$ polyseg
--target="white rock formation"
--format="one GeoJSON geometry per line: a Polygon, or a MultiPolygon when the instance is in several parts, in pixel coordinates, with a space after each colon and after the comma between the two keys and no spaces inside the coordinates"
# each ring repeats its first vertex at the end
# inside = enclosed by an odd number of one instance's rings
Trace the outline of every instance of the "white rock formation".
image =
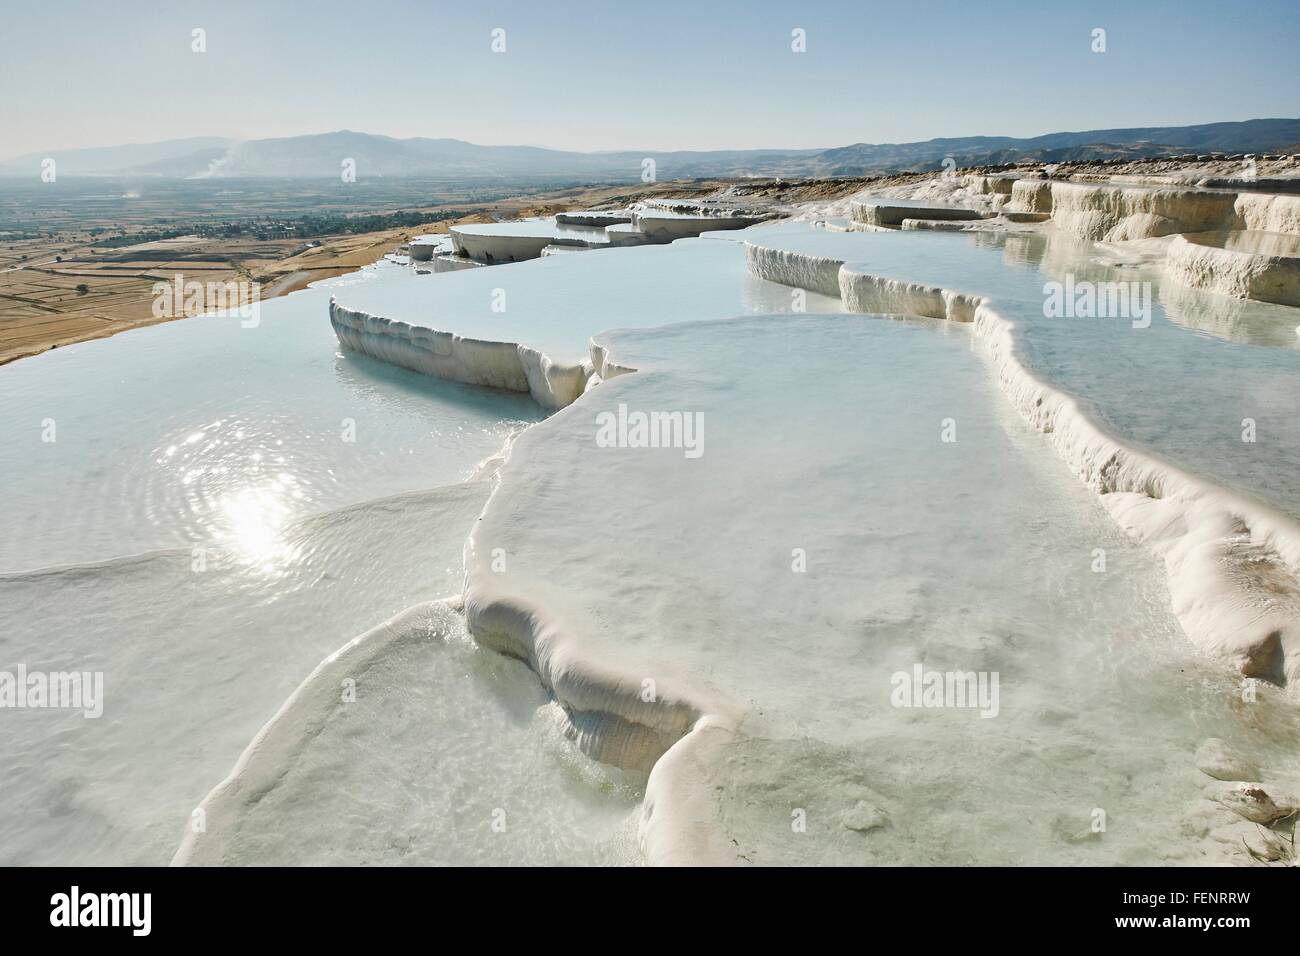
{"type": "Polygon", "coordinates": [[[1056,228],[1079,238],[1098,241],[1125,241],[1188,233],[1243,230],[1300,235],[1300,195],[1177,187],[1157,187],[1108,182],[1076,182],[1024,177],[1013,182],[1007,210],[1034,213],[1049,213],[1056,228]]]}
{"type": "Polygon", "coordinates": [[[1052,220],[1056,227],[1078,238],[1101,241],[1131,240],[1189,232],[1201,232],[1219,228],[1233,217],[1236,194],[1189,189],[1160,189],[1063,182],[1052,182],[1050,187],[1052,220]]]}
{"type": "Polygon", "coordinates": [[[1300,307],[1300,257],[1244,251],[1206,243],[1193,234],[1191,238],[1179,235],[1174,237],[1168,248],[1165,270],[1171,278],[1187,286],[1222,295],[1300,307]]]}
{"type": "MultiPolygon", "coordinates": [[[[1101,646],[1177,636],[1173,615],[1151,607],[1159,632],[1135,635],[1124,617],[1138,579],[1161,570],[1116,533],[1111,558],[1132,552],[1131,575],[1089,576],[1072,556],[1113,531],[1047,449],[1016,422],[1011,436],[966,331],[862,317],[775,315],[599,336],[591,363],[610,380],[520,438],[466,550],[466,608],[471,634],[533,666],[570,715],[571,733],[588,753],[631,767],[652,766],[643,810],[642,847],[652,863],[887,862],[988,857],[990,829],[1039,818],[1030,807],[1059,806],[1063,778],[1023,780],[1010,794],[994,783],[1018,760],[1053,766],[1077,782],[1082,763],[1122,765],[1149,783],[1126,783],[1121,803],[1160,794],[1168,811],[1199,787],[1190,758],[1177,782],[1164,762],[1133,754],[1127,744],[1159,753],[1169,742],[1128,733],[1133,711],[1163,710],[1114,687],[1115,675],[1087,667],[1101,646]],[[970,712],[953,721],[891,705],[889,674],[917,656],[1015,675],[1015,708],[994,722],[970,712]],[[709,424],[709,450],[696,462],[675,451],[600,446],[593,438],[599,413],[622,403],[634,408],[698,410],[709,424]],[[921,848],[917,835],[957,822],[939,806],[952,800],[947,778],[999,798],[961,803],[962,836],[921,848]],[[1009,521],[1035,521],[1035,561],[997,558],[1009,521]],[[1086,686],[1128,705],[1090,709],[1077,724],[1060,710],[1086,686]],[[966,438],[952,447],[937,440],[942,409],[958,409],[966,438]],[[1059,568],[1050,579],[1080,593],[1061,601],[1041,590],[1042,560],[1059,568]],[[1043,517],[1040,504],[1063,488],[1076,505],[1043,517]],[[1113,615],[1078,597],[1098,586],[1116,601],[1113,615]],[[790,545],[808,542],[808,574],[792,573],[790,545]],[[1087,525],[1071,543],[1041,542],[1084,519],[1087,525]],[[781,435],[783,455],[769,454],[772,434],[781,435]],[[1127,742],[1120,754],[1094,737],[1127,742]],[[1025,469],[1015,457],[1027,451],[1037,464],[1025,469]]],[[[1029,839],[998,843],[999,858],[1122,859],[1124,844],[1097,839],[1059,845],[1046,822],[1029,839]]],[[[1157,812],[1133,816],[1158,830],[1177,822],[1157,812]]],[[[1070,833],[1088,829],[1086,809],[1071,820],[1070,833]]],[[[1143,680],[1139,697],[1160,689],[1161,681],[1143,680]]],[[[1177,749],[1190,755],[1200,738],[1189,736],[1177,749]]]]}
{"type": "Polygon", "coordinates": [[[1019,179],[1013,185],[1009,207],[1024,212],[1050,214],[1052,210],[1052,200],[1051,183],[1045,180],[1029,179],[1019,179]]]}
{"type": "Polygon", "coordinates": [[[883,227],[899,227],[905,219],[919,219],[961,221],[977,220],[986,217],[986,213],[979,210],[951,204],[874,197],[850,202],[850,215],[853,220],[870,226],[883,227]]]}
{"type": "Polygon", "coordinates": [[[518,343],[479,340],[396,321],[343,307],[331,298],[330,321],[340,341],[347,347],[409,369],[449,380],[528,393],[545,408],[558,409],[568,405],[582,393],[591,370],[589,365],[560,363],[537,351],[518,343]]]}
{"type": "Polygon", "coordinates": [[[538,258],[544,248],[555,240],[554,232],[544,223],[540,223],[537,235],[503,234],[489,232],[482,227],[468,226],[453,226],[449,229],[456,254],[484,263],[499,263],[523,261],[538,258]]]}
{"type": "Polygon", "coordinates": [[[616,224],[628,224],[632,222],[632,213],[625,211],[570,211],[555,214],[555,221],[561,224],[603,227],[616,224]]]}
{"type": "Polygon", "coordinates": [[[1199,646],[1229,661],[1241,674],[1300,687],[1300,521],[1255,500],[1230,492],[1113,438],[1088,417],[1075,399],[1037,377],[1019,359],[1013,323],[998,313],[996,303],[981,296],[891,279],[840,259],[789,252],[772,243],[752,240],[746,247],[750,270],[768,280],[798,286],[814,281],[828,289],[830,271],[837,268],[843,301],[852,311],[908,314],[975,323],[976,336],[990,357],[1002,388],[1022,416],[1047,437],[1083,482],[1100,494],[1115,521],[1165,559],[1175,613],[1189,636],[1199,646]]]}

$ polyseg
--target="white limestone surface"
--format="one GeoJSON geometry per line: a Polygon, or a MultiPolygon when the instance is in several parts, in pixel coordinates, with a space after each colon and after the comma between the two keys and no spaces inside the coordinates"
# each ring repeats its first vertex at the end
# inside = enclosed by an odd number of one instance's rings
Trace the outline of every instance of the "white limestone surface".
{"type": "MultiPolygon", "coordinates": [[[[102,715],[88,718],[78,709],[5,709],[0,751],[5,786],[0,787],[0,865],[166,865],[206,793],[228,773],[250,740],[322,658],[404,608],[455,592],[462,582],[461,546],[488,496],[487,480],[476,480],[442,489],[384,498],[288,524],[264,543],[275,552],[271,569],[223,551],[162,550],[108,561],[0,575],[0,670],[101,672],[102,715]]],[[[325,821],[316,819],[316,840],[329,839],[325,821]]]]}
{"type": "Polygon", "coordinates": [[[1092,496],[1002,399],[965,326],[858,316],[782,315],[612,333],[597,338],[598,361],[639,370],[612,378],[519,438],[466,549],[465,615],[476,640],[527,661],[563,706],[580,747],[605,762],[651,769],[641,824],[647,862],[779,863],[1128,863],[1221,861],[1232,853],[1185,821],[1202,800],[1194,752],[1210,731],[1268,767],[1288,760],[1295,709],[1267,686],[1251,723],[1236,716],[1232,676],[1182,641],[1158,563],[1113,525],[1092,496]],[[998,679],[998,699],[980,707],[899,706],[898,688],[918,668],[998,679]],[[635,435],[634,413],[689,417],[696,430],[649,448],[635,435]],[[1098,808],[1105,812],[1105,832],[1091,829],[1098,808]],[[1097,548],[1106,553],[1106,572],[1094,571],[1097,548]]]}
{"type": "Polygon", "coordinates": [[[450,251],[452,246],[451,236],[444,234],[431,234],[414,237],[407,243],[409,256],[412,261],[425,262],[432,260],[435,255],[450,251]]]}
{"type": "Polygon", "coordinates": [[[1079,238],[1091,240],[1128,240],[1190,232],[1200,232],[1224,227],[1234,214],[1235,193],[1222,191],[1053,182],[1051,186],[1052,222],[1060,229],[1079,238]]]}
{"type": "MultiPolygon", "coordinates": [[[[749,312],[789,310],[798,303],[790,290],[755,278],[745,268],[743,247],[737,242],[695,239],[658,247],[607,250],[588,256],[550,256],[534,261],[440,277],[425,284],[353,288],[330,304],[330,318],[341,343],[350,349],[441,378],[527,393],[548,409],[562,408],[583,392],[592,372],[587,345],[592,334],[612,326],[658,325],[668,321],[713,318],[749,312]]],[[[804,308],[840,309],[838,301],[797,301],[804,308]]]]}
{"type": "Polygon", "coordinates": [[[1300,307],[1300,235],[1246,231],[1205,233],[1175,236],[1168,248],[1165,271],[1175,281],[1191,287],[1227,296],[1300,307]]]}
{"type": "MultiPolygon", "coordinates": [[[[897,261],[886,237],[827,233],[757,238],[749,244],[750,268],[769,278],[799,282],[817,253],[837,252],[842,258],[823,256],[826,262],[841,261],[840,280],[844,301],[853,310],[903,312],[976,324],[976,339],[987,351],[1003,389],[1022,416],[1042,432],[1081,479],[1102,496],[1116,521],[1165,560],[1173,606],[1187,634],[1200,647],[1227,660],[1244,675],[1300,687],[1300,523],[1292,514],[1220,486],[1153,455],[1150,450],[1118,438],[1098,423],[1097,411],[1060,388],[1052,363],[1039,361],[1034,371],[1020,358],[1025,345],[1033,349],[1038,322],[1024,305],[1034,302],[1020,279],[988,274],[990,259],[971,246],[952,246],[923,260],[897,261]],[[938,271],[943,277],[934,285],[927,279],[938,271]],[[964,291],[983,287],[989,294],[964,291]],[[909,281],[920,274],[928,281],[909,281]]],[[[1265,358],[1280,358],[1297,374],[1292,353],[1267,352],[1265,358]]],[[[1295,453],[1295,448],[1272,449],[1276,463],[1295,453]]],[[[1074,336],[1074,348],[1087,348],[1088,337],[1074,336]]],[[[1144,367],[1142,385],[1151,386],[1152,370],[1144,367]]],[[[1230,367],[1240,389],[1242,369],[1230,367]]]]}
{"type": "Polygon", "coordinates": [[[558,224],[571,225],[598,226],[602,227],[618,224],[626,224],[632,222],[632,214],[625,210],[578,210],[558,213],[553,217],[558,224]]]}
{"type": "Polygon", "coordinates": [[[1051,184],[1048,180],[1034,179],[1019,179],[1012,186],[1011,198],[1008,204],[1009,208],[1029,213],[1051,214],[1052,209],[1052,199],[1051,184]]]}
{"type": "Polygon", "coordinates": [[[636,232],[646,237],[646,241],[653,243],[669,243],[685,238],[697,237],[704,232],[714,230],[741,229],[754,225],[755,219],[748,217],[692,216],[654,212],[649,212],[635,216],[632,227],[636,232]]]}
{"type": "Polygon", "coordinates": [[[51,565],[84,564],[170,548],[197,548],[246,554],[255,566],[274,550],[279,529],[300,519],[375,498],[450,484],[470,476],[479,461],[497,452],[512,431],[541,417],[544,411],[526,395],[492,392],[428,378],[340,347],[336,335],[323,320],[331,294],[409,287],[412,291],[443,280],[387,263],[261,303],[257,317],[198,316],[53,350],[3,367],[0,382],[0,465],[5,494],[0,495],[0,571],[23,571],[51,565]],[[53,433],[42,438],[43,420],[53,423],[53,433]]]}
{"type": "Polygon", "coordinates": [[[444,273],[482,267],[487,264],[469,258],[451,253],[433,255],[431,262],[431,272],[436,273],[444,273]]]}
{"type": "Polygon", "coordinates": [[[1235,222],[1219,227],[1271,233],[1283,233],[1294,236],[1300,235],[1300,194],[1274,194],[1250,191],[1239,193],[1234,204],[1235,222]]]}
{"type": "Polygon", "coordinates": [[[1025,179],[1013,186],[1011,206],[1028,212],[1050,212],[1057,228],[1081,239],[1119,241],[1216,230],[1243,230],[1300,234],[1300,196],[1212,189],[1140,186],[1115,183],[1085,183],[1025,179]]]}
{"type": "Polygon", "coordinates": [[[871,197],[853,201],[850,205],[850,217],[855,221],[878,227],[899,227],[907,219],[924,219],[950,221],[964,221],[977,220],[986,215],[980,210],[955,204],[934,202],[918,199],[871,197]]]}
{"type": "Polygon", "coordinates": [[[810,271],[822,277],[823,291],[836,263],[854,261],[859,272],[925,289],[940,302],[943,290],[963,294],[968,302],[988,296],[1016,323],[1023,361],[1039,374],[1088,404],[1095,416],[1122,436],[1235,491],[1259,497],[1300,518],[1300,422],[1288,412],[1300,387],[1300,359],[1291,340],[1296,312],[1266,303],[1239,303],[1169,282],[1159,267],[1166,253],[1158,247],[1151,266],[1116,263],[1113,249],[1054,235],[839,233],[795,224],[748,231],[751,270],[772,279],[812,289],[810,271]],[[1074,288],[1070,305],[1099,284],[1125,284],[1138,308],[1150,293],[1149,323],[1138,315],[1047,314],[1050,298],[1074,288]],[[1249,417],[1258,425],[1255,442],[1242,442],[1242,421],[1249,417]],[[1230,324],[1218,332],[1226,341],[1188,333],[1188,328],[1213,332],[1221,319],[1230,324]],[[1185,400],[1188,380],[1196,381],[1195,401],[1185,400]],[[1252,348],[1257,344],[1281,345],[1285,348],[1252,348]]]}
{"type": "Polygon", "coordinates": [[[487,264],[517,262],[538,258],[545,247],[556,242],[569,242],[583,247],[607,245],[609,240],[602,226],[562,223],[552,219],[530,219],[508,222],[454,225],[448,228],[456,254],[487,264]]]}
{"type": "Polygon", "coordinates": [[[229,776],[202,802],[203,828],[189,827],[172,863],[179,865],[611,865],[639,863],[635,837],[641,781],[582,757],[563,736],[561,715],[527,666],[478,647],[464,631],[463,620],[446,601],[414,606],[336,650],[319,665],[250,744],[229,776]]]}

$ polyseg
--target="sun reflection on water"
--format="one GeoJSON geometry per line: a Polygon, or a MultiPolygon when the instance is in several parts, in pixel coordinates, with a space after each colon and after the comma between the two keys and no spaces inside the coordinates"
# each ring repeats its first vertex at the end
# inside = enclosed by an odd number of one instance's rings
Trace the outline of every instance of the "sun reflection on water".
{"type": "Polygon", "coordinates": [[[285,526],[293,514],[290,502],[293,496],[292,480],[283,475],[271,482],[224,493],[218,502],[219,524],[215,531],[224,539],[231,551],[248,563],[259,567],[269,575],[293,558],[293,550],[284,537],[285,526]]]}
{"type": "Polygon", "coordinates": [[[158,448],[154,459],[160,470],[180,493],[181,509],[169,516],[173,520],[179,517],[195,540],[246,567],[267,574],[281,573],[298,558],[289,530],[310,498],[311,480],[290,472],[291,460],[273,423],[233,419],[216,420],[174,436],[158,448]]]}

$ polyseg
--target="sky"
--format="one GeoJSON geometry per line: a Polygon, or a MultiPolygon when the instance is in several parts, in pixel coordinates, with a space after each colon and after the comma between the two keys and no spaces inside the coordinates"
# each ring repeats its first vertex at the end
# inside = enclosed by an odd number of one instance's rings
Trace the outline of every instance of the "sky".
{"type": "Polygon", "coordinates": [[[1300,1],[1259,2],[997,2],[830,0],[531,2],[224,0],[64,0],[56,5],[4,1],[0,16],[0,159],[31,152],[210,135],[249,139],[349,129],[395,136],[451,137],[486,144],[528,144],[575,150],[824,147],[983,134],[1025,136],[1057,131],[1300,116],[1300,1]],[[1095,29],[1105,30],[1105,52],[1093,52],[1095,29]],[[205,52],[193,50],[195,29],[204,30],[205,52]],[[504,30],[504,53],[492,49],[496,29],[504,30]],[[795,30],[803,31],[805,51],[795,53],[795,30]]]}

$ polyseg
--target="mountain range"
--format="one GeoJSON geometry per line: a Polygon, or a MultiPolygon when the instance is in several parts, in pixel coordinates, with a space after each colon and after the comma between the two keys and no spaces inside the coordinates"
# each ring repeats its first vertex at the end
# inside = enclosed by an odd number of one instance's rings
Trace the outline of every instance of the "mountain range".
{"type": "Polygon", "coordinates": [[[646,159],[654,159],[656,178],[772,176],[855,176],[938,169],[950,158],[960,167],[1025,161],[1046,163],[1073,160],[1129,159],[1193,153],[1293,151],[1300,142],[1300,119],[1277,118],[1176,127],[1152,127],[1051,133],[1031,138],[975,136],[895,144],[858,143],[826,149],[759,149],[692,151],[629,150],[604,152],[574,152],[530,146],[480,145],[455,139],[399,138],[351,131],[240,141],[210,136],[151,143],[34,153],[0,162],[0,176],[39,176],[43,159],[55,158],[59,175],[180,178],[316,178],[340,176],[345,160],[353,160],[357,176],[463,179],[544,178],[615,182],[640,180],[646,159]]]}

